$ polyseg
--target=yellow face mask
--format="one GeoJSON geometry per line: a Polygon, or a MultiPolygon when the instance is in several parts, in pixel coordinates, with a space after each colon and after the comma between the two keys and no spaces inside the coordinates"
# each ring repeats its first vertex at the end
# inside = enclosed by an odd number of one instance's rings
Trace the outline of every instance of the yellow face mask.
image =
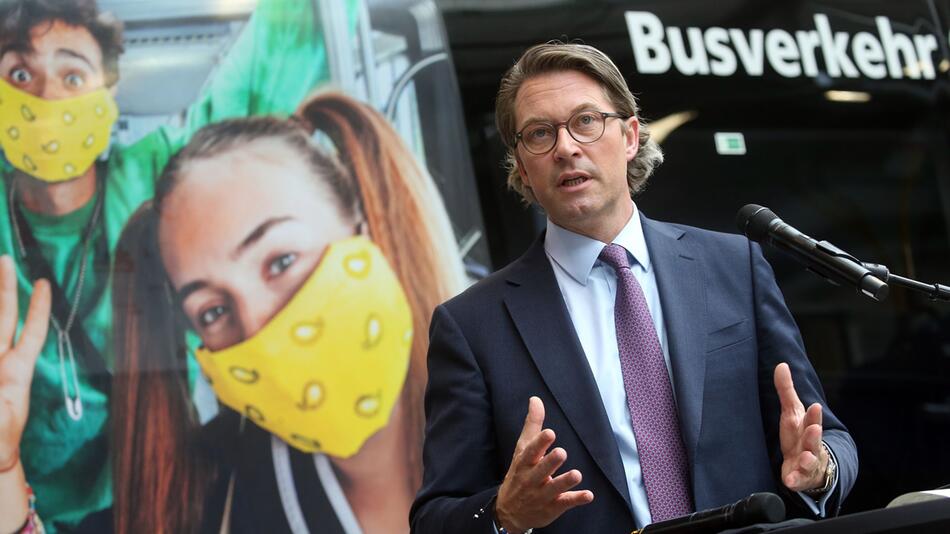
{"type": "Polygon", "coordinates": [[[48,182],[61,182],[82,175],[108,146],[112,126],[119,115],[117,106],[109,91],[105,88],[83,95],[66,99],[48,100],[36,97],[14,87],[0,78],[0,144],[8,161],[16,168],[33,177],[48,182]]]}
{"type": "Polygon", "coordinates": [[[399,281],[380,250],[367,237],[357,236],[331,244],[320,263],[298,292],[283,309],[252,337],[238,344],[216,352],[200,349],[196,353],[197,359],[221,402],[243,414],[255,423],[304,452],[320,452],[343,458],[354,455],[369,437],[386,425],[406,378],[412,341],[412,314],[399,281]]]}

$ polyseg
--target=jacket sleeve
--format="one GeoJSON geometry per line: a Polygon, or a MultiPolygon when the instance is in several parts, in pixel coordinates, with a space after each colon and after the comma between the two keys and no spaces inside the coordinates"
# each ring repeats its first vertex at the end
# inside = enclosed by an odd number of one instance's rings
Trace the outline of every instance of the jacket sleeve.
{"type": "MultiPolygon", "coordinates": [[[[330,80],[330,74],[323,22],[317,9],[317,0],[261,0],[232,46],[222,58],[195,102],[187,108],[183,127],[163,127],[160,131],[169,144],[171,153],[177,152],[203,126],[226,119],[259,115],[287,116],[294,112],[303,100],[317,88],[330,80]]],[[[350,36],[355,32],[358,2],[346,0],[346,6],[350,36]]]]}
{"type": "Polygon", "coordinates": [[[837,459],[838,477],[837,484],[825,505],[826,516],[834,516],[839,512],[841,503],[854,485],[858,467],[856,447],[847,429],[828,407],[819,379],[805,352],[804,345],[797,326],[788,309],[770,266],[763,256],[759,245],[750,242],[757,335],[759,346],[759,386],[763,419],[775,477],[791,516],[813,516],[800,495],[785,488],[781,480],[782,457],[779,439],[780,402],[774,386],[774,369],[780,362],[788,362],[796,391],[805,408],[816,402],[823,406],[823,438],[837,459]]]}
{"type": "Polygon", "coordinates": [[[489,391],[474,354],[459,325],[443,305],[435,309],[431,323],[428,362],[429,376],[425,399],[426,431],[423,453],[424,475],[422,486],[410,511],[411,532],[423,534],[437,533],[490,534],[495,533],[489,506],[499,487],[497,451],[489,391]]]}

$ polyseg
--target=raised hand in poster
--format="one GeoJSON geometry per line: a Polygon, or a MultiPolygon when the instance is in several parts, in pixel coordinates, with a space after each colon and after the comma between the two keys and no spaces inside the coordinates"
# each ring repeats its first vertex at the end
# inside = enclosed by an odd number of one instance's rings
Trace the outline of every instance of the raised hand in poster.
{"type": "Polygon", "coordinates": [[[50,294],[49,285],[44,279],[36,282],[22,331],[16,336],[18,320],[18,299],[14,266],[10,257],[3,255],[0,259],[0,532],[13,532],[21,527],[29,514],[28,491],[25,484],[20,455],[21,438],[29,410],[29,395],[34,366],[46,337],[50,311],[50,294]]]}
{"type": "Polygon", "coordinates": [[[311,532],[407,532],[409,507],[421,481],[422,396],[425,382],[426,333],[432,308],[461,289],[464,277],[452,230],[437,190],[388,123],[373,108],[340,94],[326,93],[304,103],[293,120],[265,117],[228,120],[205,127],[171,160],[159,182],[155,198],[132,217],[117,248],[115,295],[117,373],[114,394],[116,521],[119,532],[203,530],[291,531],[305,524],[311,532]],[[216,419],[199,426],[188,396],[187,376],[168,372],[183,355],[188,331],[200,338],[199,362],[223,408],[216,419]]]}

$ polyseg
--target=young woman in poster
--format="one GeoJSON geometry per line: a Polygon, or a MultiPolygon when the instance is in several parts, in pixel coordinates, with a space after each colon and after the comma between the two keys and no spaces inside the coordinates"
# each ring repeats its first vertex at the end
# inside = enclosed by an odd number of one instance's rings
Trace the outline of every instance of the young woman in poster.
{"type": "MultiPolygon", "coordinates": [[[[262,0],[198,100],[186,112],[183,128],[162,127],[129,146],[108,146],[111,129],[118,113],[114,102],[122,44],[121,25],[99,13],[94,0],[6,0],[0,6],[0,90],[0,253],[13,259],[19,295],[19,318],[25,317],[34,281],[43,277],[53,282],[53,309],[49,329],[24,402],[10,408],[27,421],[19,432],[0,434],[0,441],[23,434],[16,442],[0,442],[0,469],[21,470],[37,497],[36,506],[51,531],[76,528],[89,515],[109,509],[112,499],[106,426],[112,362],[108,347],[112,322],[109,269],[118,235],[135,208],[153,195],[155,180],[168,160],[202,126],[222,118],[269,113],[292,113],[304,96],[329,77],[323,34],[313,1],[262,0]]],[[[99,531],[111,523],[106,513],[83,527],[99,531]]],[[[0,375],[0,387],[25,377],[0,375]]],[[[168,83],[175,83],[176,72],[168,72],[168,83]]],[[[347,2],[352,15],[356,2],[347,2]]]]}
{"type": "Polygon", "coordinates": [[[408,510],[420,483],[427,324],[433,307],[462,288],[464,275],[450,224],[437,190],[384,119],[371,108],[339,94],[324,94],[306,102],[295,121],[260,117],[222,122],[203,129],[168,163],[153,200],[132,217],[120,240],[115,266],[116,368],[113,409],[117,530],[121,532],[164,531],[407,532],[408,510]],[[184,368],[187,330],[200,337],[197,359],[224,409],[210,424],[198,426],[184,368]]]}

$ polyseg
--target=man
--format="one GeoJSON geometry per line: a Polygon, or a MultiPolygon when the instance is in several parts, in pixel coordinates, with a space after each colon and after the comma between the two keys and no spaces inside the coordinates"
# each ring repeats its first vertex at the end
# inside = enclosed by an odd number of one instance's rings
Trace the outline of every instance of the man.
{"type": "MultiPolygon", "coordinates": [[[[26,516],[26,487],[17,482],[25,477],[36,496],[36,508],[50,532],[76,529],[100,532],[111,528],[112,474],[109,468],[107,427],[112,363],[109,347],[111,323],[110,263],[115,244],[130,214],[154,193],[154,185],[167,161],[202,125],[229,117],[274,113],[290,114],[315,86],[329,77],[322,32],[313,2],[262,0],[199,99],[187,110],[183,128],[162,127],[129,146],[108,146],[117,111],[113,100],[119,76],[118,60],[123,48],[120,22],[99,12],[95,0],[1,0],[0,5],[0,171],[0,254],[12,257],[19,305],[18,315],[2,310],[22,327],[36,279],[53,281],[49,332],[35,365],[0,365],[0,398],[7,399],[14,384],[27,383],[28,402],[8,402],[9,413],[0,409],[0,501],[10,498],[13,506],[2,519],[21,524],[26,516]]],[[[352,20],[355,2],[347,3],[352,20]]]]}
{"type": "Polygon", "coordinates": [[[545,532],[627,532],[647,524],[730,503],[757,491],[779,492],[793,513],[815,517],[834,514],[856,478],[857,462],[854,444],[843,425],[824,407],[819,381],[806,357],[800,336],[758,246],[742,238],[647,219],[632,201],[663,156],[638,118],[636,102],[615,65],[601,52],[586,45],[551,43],[530,48],[503,78],[497,99],[496,122],[509,151],[509,185],[547,212],[547,230],[519,260],[435,310],[431,328],[423,484],[410,515],[414,532],[520,533],[546,526],[545,532]]]}

